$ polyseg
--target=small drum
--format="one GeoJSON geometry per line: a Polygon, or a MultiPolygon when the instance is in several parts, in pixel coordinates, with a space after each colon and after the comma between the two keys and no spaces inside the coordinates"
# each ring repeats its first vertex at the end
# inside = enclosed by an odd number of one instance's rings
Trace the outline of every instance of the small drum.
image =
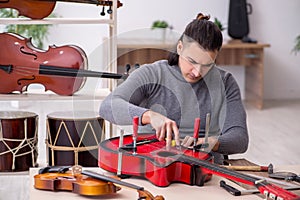
{"type": "Polygon", "coordinates": [[[105,135],[104,123],[103,119],[99,117],[97,113],[84,111],[68,111],[66,112],[57,112],[51,113],[47,115],[47,137],[46,142],[48,154],[48,163],[50,166],[63,165],[80,165],[86,167],[94,167],[98,166],[98,146],[99,142],[101,142],[105,135]]]}
{"type": "Polygon", "coordinates": [[[4,172],[19,171],[27,171],[31,167],[37,167],[36,159],[37,161],[37,144],[38,140],[37,136],[38,128],[38,115],[34,113],[30,112],[20,111],[0,111],[0,171],[4,172]]]}

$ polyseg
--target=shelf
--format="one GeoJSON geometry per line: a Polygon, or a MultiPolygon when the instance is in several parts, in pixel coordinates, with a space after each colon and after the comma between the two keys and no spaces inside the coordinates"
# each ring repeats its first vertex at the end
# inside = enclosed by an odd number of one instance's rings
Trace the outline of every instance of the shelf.
{"type": "Polygon", "coordinates": [[[1,25],[2,24],[106,24],[113,25],[114,23],[115,22],[111,19],[105,19],[85,18],[47,18],[40,20],[35,20],[27,18],[0,18],[1,25]]]}
{"type": "Polygon", "coordinates": [[[71,96],[66,96],[58,95],[50,91],[44,92],[31,90],[30,93],[17,94],[0,94],[0,102],[3,101],[51,101],[55,100],[60,101],[66,101],[73,100],[77,101],[82,100],[95,100],[97,101],[103,99],[107,96],[108,96],[110,92],[108,88],[102,88],[104,89],[99,89],[96,91],[92,93],[86,93],[78,92],[71,96]]]}

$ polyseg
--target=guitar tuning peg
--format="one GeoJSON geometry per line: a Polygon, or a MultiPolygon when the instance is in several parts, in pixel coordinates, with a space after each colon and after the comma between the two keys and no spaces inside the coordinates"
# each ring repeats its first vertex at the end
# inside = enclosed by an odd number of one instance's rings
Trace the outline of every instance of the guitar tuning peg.
{"type": "Polygon", "coordinates": [[[112,12],[112,6],[109,6],[109,9],[107,11],[108,14],[112,14],[113,10],[112,12]]]}
{"type": "Polygon", "coordinates": [[[105,16],[105,9],[104,11],[105,7],[104,5],[100,14],[101,16],[105,16]]]}

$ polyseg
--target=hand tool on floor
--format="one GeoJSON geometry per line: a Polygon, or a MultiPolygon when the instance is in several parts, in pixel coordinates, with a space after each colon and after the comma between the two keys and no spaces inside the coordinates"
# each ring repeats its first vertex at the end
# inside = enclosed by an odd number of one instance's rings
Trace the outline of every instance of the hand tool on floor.
{"type": "Polygon", "coordinates": [[[269,173],[269,177],[271,178],[282,179],[289,181],[295,181],[300,183],[300,175],[298,175],[292,172],[276,172],[274,173],[269,173]]]}
{"type": "MultiPolygon", "coordinates": [[[[247,194],[253,194],[260,193],[258,189],[239,190],[232,186],[227,184],[226,183],[224,180],[221,180],[220,183],[220,187],[224,188],[226,191],[235,196],[239,196],[247,194]]],[[[290,190],[300,190],[300,186],[285,186],[287,187],[283,187],[283,189],[290,190]]]]}

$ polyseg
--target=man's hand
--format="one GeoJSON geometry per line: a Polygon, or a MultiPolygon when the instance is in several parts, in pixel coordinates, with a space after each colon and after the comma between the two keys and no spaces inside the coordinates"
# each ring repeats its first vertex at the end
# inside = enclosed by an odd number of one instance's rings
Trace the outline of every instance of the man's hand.
{"type": "MultiPolygon", "coordinates": [[[[211,149],[213,151],[217,151],[219,148],[220,143],[219,142],[217,138],[215,137],[208,137],[208,145],[207,149],[211,149]]],[[[186,136],[183,140],[181,145],[188,148],[188,147],[192,147],[194,140],[194,138],[190,136],[186,136]]],[[[196,145],[204,144],[205,142],[205,138],[198,138],[197,144],[196,145]]]]}
{"type": "Polygon", "coordinates": [[[172,120],[156,112],[149,110],[150,111],[146,111],[142,116],[142,124],[151,124],[152,126],[156,131],[156,135],[158,139],[158,140],[162,141],[162,140],[166,139],[166,144],[167,148],[171,146],[172,140],[172,136],[174,135],[175,142],[178,146],[180,145],[179,136],[179,131],[175,121],[172,120]]]}

